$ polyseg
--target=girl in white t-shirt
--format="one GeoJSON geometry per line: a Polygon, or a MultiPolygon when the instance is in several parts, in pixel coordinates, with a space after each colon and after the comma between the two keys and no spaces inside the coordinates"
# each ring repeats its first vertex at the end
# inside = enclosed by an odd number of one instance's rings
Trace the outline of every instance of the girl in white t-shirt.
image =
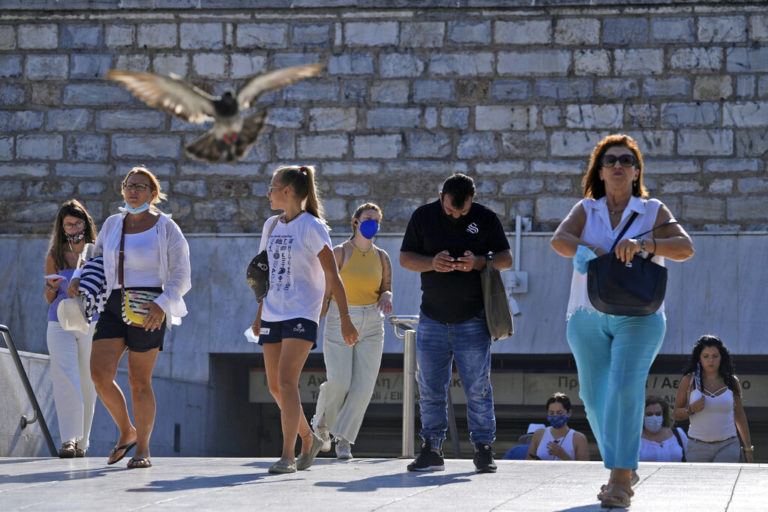
{"type": "Polygon", "coordinates": [[[262,232],[269,233],[268,237],[262,236],[259,251],[267,250],[269,264],[269,291],[262,303],[252,329],[259,334],[259,344],[262,345],[269,388],[281,411],[283,446],[281,458],[268,469],[272,473],[290,473],[309,468],[324,441],[311,430],[301,408],[298,384],[300,374],[310,350],[315,348],[320,313],[327,279],[339,307],[342,333],[345,343],[352,346],[359,337],[349,315],[344,287],[338,272],[327,227],[322,217],[322,209],[316,194],[313,168],[308,166],[283,166],[274,172],[267,195],[272,210],[282,210],[282,214],[267,219],[262,232]],[[302,438],[302,450],[298,458],[294,458],[297,433],[302,438]]]}

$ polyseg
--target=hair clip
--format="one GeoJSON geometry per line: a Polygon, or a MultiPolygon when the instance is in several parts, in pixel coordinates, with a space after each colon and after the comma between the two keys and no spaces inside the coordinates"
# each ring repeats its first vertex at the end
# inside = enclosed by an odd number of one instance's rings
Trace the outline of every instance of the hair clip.
{"type": "Polygon", "coordinates": [[[299,170],[303,173],[308,173],[309,171],[309,169],[305,166],[301,166],[299,170]]]}

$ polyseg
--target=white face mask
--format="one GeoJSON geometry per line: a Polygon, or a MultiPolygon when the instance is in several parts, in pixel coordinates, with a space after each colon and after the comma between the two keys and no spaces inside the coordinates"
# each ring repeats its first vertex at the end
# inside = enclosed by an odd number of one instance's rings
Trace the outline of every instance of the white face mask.
{"type": "Polygon", "coordinates": [[[644,416],[644,425],[647,430],[651,432],[658,432],[662,428],[663,418],[661,415],[654,415],[650,416],[644,416]]]}

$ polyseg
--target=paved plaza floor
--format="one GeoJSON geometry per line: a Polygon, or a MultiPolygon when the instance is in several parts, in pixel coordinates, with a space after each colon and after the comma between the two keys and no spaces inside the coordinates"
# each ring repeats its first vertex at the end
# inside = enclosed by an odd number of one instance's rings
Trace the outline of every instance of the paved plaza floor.
{"type": "MultiPolygon", "coordinates": [[[[354,459],[349,461],[321,458],[308,470],[288,475],[270,475],[266,470],[275,459],[233,458],[155,458],[153,468],[127,470],[124,460],[114,466],[106,466],[106,457],[87,457],[83,459],[25,458],[0,458],[0,510],[56,511],[211,510],[223,511],[268,510],[313,512],[332,511],[429,511],[433,510],[486,511],[562,511],[583,512],[601,509],[595,495],[608,473],[599,462],[498,461],[499,468],[496,474],[475,474],[472,460],[446,460],[446,471],[427,473],[409,473],[405,471],[406,459],[354,459]]],[[[633,512],[706,511],[768,511],[768,465],[641,463],[638,472],[641,478],[631,508],[633,512]]]]}

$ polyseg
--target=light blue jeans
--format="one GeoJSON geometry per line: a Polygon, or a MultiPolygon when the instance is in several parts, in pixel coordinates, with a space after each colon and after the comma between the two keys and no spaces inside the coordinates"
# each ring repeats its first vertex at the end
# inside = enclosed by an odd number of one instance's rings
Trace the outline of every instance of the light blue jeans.
{"type": "Polygon", "coordinates": [[[417,348],[419,399],[422,427],[420,435],[425,441],[429,440],[433,448],[440,449],[445,438],[448,423],[447,412],[447,394],[452,372],[452,364],[455,359],[467,401],[467,417],[471,443],[494,443],[496,427],[492,388],[490,379],[491,363],[491,339],[486,324],[484,310],[479,315],[465,322],[451,324],[438,322],[421,313],[417,330],[417,348]]]}
{"type": "Polygon", "coordinates": [[[650,368],[663,342],[666,325],[663,313],[637,317],[608,315],[579,309],[570,317],[567,327],[567,338],[577,365],[580,389],[579,395],[583,401],[590,426],[597,441],[606,468],[637,469],[644,412],[646,382],[650,368]]]}

